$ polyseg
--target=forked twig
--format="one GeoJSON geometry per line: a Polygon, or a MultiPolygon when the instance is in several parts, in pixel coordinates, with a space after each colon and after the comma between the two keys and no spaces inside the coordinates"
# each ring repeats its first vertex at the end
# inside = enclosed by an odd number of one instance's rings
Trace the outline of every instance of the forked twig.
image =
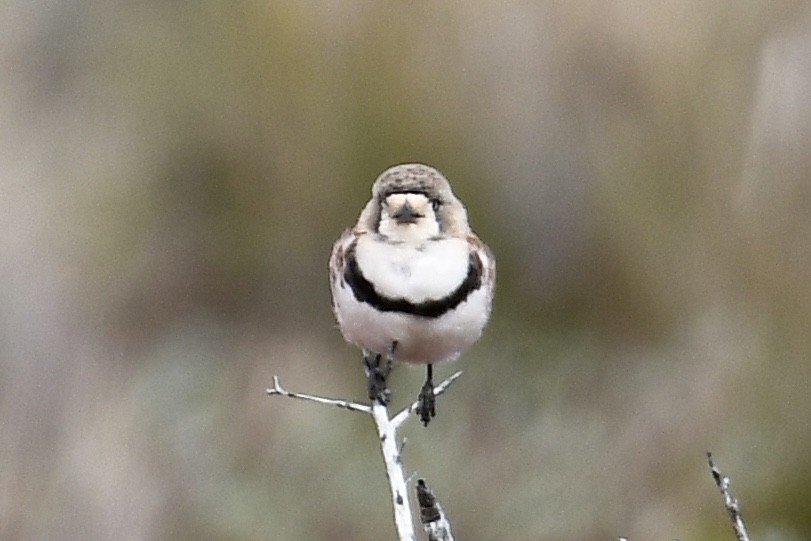
{"type": "MultiPolygon", "coordinates": [[[[370,414],[376,426],[390,489],[395,525],[399,541],[416,541],[415,533],[407,489],[407,484],[400,452],[402,447],[397,444],[397,430],[417,409],[419,401],[414,402],[390,418],[387,406],[377,403],[368,405],[341,399],[336,399],[289,391],[282,387],[277,376],[273,376],[273,386],[266,390],[267,394],[288,397],[333,406],[352,411],[370,414]]],[[[457,371],[434,388],[434,396],[440,397],[463,372],[457,371]]],[[[432,537],[430,541],[452,541],[452,537],[432,537]]],[[[420,483],[425,486],[423,480],[418,480],[418,495],[420,491],[420,483]]],[[[447,524],[447,534],[450,535],[450,525],[447,524]]],[[[443,520],[447,523],[443,512],[443,520]]]]}

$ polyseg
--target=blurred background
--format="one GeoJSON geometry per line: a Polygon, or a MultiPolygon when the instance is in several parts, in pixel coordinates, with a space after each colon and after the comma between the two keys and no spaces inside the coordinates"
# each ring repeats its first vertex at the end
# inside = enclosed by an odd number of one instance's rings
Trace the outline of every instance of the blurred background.
{"type": "MultiPolygon", "coordinates": [[[[386,481],[372,422],[362,415],[264,395],[274,373],[291,390],[362,400],[366,391],[358,351],[343,342],[331,315],[326,263],[332,243],[356,218],[379,172],[407,160],[429,163],[444,171],[469,209],[473,226],[498,255],[499,281],[494,316],[481,341],[456,363],[438,367],[440,377],[465,369],[428,429],[409,423],[404,457],[407,470],[426,477],[451,517],[458,540],[733,539],[732,531],[704,459],[708,448],[731,479],[754,539],[811,540],[811,131],[811,7],[803,1],[433,1],[26,2],[11,0],[0,6],[0,442],[0,538],[11,540],[373,540],[394,538],[386,481]]],[[[424,373],[403,367],[392,376],[395,407],[415,398],[424,373]]]]}

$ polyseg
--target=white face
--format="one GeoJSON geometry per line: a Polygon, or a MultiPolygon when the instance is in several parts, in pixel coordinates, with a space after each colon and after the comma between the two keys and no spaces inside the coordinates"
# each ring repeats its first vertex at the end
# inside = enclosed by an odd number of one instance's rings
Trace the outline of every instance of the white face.
{"type": "Polygon", "coordinates": [[[398,193],[387,196],[381,205],[381,215],[378,232],[393,240],[406,242],[411,241],[422,241],[438,235],[440,230],[432,203],[424,194],[416,193],[398,193]]]}

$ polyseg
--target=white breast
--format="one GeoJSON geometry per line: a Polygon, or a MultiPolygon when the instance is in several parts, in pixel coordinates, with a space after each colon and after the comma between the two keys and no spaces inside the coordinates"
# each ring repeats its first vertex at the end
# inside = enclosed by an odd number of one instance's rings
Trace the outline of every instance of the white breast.
{"type": "Polygon", "coordinates": [[[379,294],[393,299],[402,298],[415,303],[443,298],[457,289],[467,276],[469,263],[469,251],[467,243],[460,239],[446,239],[427,242],[418,248],[409,244],[392,244],[376,241],[372,238],[364,237],[358,241],[355,254],[358,265],[365,278],[372,283],[379,294]]]}

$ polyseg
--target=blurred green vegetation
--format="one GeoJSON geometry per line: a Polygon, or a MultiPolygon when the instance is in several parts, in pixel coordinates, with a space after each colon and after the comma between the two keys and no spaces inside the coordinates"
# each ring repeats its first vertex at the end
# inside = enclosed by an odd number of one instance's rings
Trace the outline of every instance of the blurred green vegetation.
{"type": "MultiPolygon", "coordinates": [[[[395,162],[422,161],[443,170],[469,208],[473,226],[498,255],[499,281],[493,320],[481,341],[443,375],[458,367],[466,374],[439,404],[439,416],[429,428],[407,427],[406,466],[431,481],[461,539],[637,539],[731,539],[732,533],[704,460],[708,448],[731,479],[754,539],[811,539],[807,501],[811,498],[811,362],[811,145],[811,12],[805,2],[464,2],[203,2],[25,4],[12,1],[0,10],[10,27],[0,38],[0,202],[0,419],[0,538],[11,539],[369,540],[392,537],[389,503],[372,425],[363,417],[263,395],[274,373],[292,390],[360,399],[365,390],[358,352],[343,343],[331,316],[326,264],[333,240],[355,220],[378,173],[395,162]]],[[[405,404],[419,389],[421,372],[400,367],[393,377],[394,405],[405,404]]]]}

